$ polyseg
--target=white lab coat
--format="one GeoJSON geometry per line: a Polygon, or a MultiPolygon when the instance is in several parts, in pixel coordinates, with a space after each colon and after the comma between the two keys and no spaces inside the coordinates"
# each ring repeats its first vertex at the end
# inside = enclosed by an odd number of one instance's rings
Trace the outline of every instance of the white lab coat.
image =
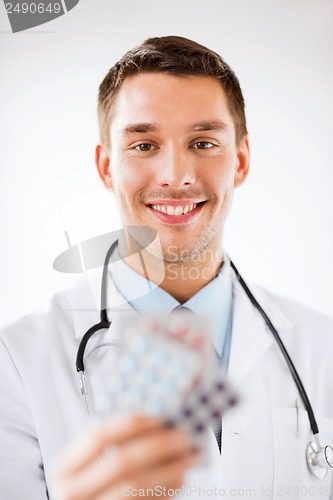
{"type": "MultiPolygon", "coordinates": [[[[330,495],[332,475],[320,481],[308,472],[305,455],[306,446],[312,437],[306,413],[291,375],[272,335],[236,280],[234,284],[234,310],[232,340],[229,367],[229,375],[241,394],[241,404],[223,417],[222,452],[220,456],[214,435],[210,434],[209,449],[210,465],[206,468],[196,468],[188,472],[183,496],[187,498],[218,497],[269,499],[333,499],[330,495]],[[297,397],[300,405],[298,429],[295,403],[297,397]]],[[[80,392],[75,360],[80,339],[89,327],[100,320],[88,282],[83,280],[73,289],[56,295],[45,312],[25,317],[4,330],[0,336],[0,500],[46,500],[51,479],[53,463],[66,446],[87,426],[86,410],[80,392]]],[[[253,288],[254,293],[278,330],[298,370],[313,406],[320,430],[322,443],[333,445],[333,325],[332,321],[290,301],[272,296],[266,292],[253,288]]],[[[87,383],[92,410],[100,415],[107,410],[108,401],[105,386],[108,369],[118,351],[109,344],[119,336],[117,314],[113,313],[111,329],[99,332],[89,341],[85,357],[87,383]]],[[[109,293],[113,304],[123,301],[110,282],[109,293]]]]}

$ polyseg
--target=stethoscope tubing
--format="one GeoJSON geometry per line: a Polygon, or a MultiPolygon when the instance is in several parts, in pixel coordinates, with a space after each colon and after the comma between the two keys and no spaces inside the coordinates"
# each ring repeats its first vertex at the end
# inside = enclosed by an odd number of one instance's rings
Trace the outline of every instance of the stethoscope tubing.
{"type": "MultiPolygon", "coordinates": [[[[229,259],[232,268],[239,282],[253,306],[258,310],[268,328],[273,335],[285,359],[308,415],[311,429],[316,442],[310,443],[307,448],[307,459],[308,465],[312,473],[318,478],[323,479],[326,475],[329,468],[333,469],[333,462],[327,458],[329,452],[333,456],[333,449],[329,446],[321,447],[319,439],[319,430],[311,404],[303,384],[292,360],[277,330],[266,313],[252,293],[233,262],[229,259]]],[[[80,378],[82,396],[84,397],[87,413],[90,414],[88,395],[85,380],[84,355],[88,341],[95,333],[103,329],[108,329],[111,324],[107,312],[107,272],[109,263],[113,252],[118,244],[118,239],[110,247],[105,258],[102,277],[100,322],[89,328],[82,338],[77,352],[76,361],[76,369],[80,378]]]]}
{"type": "Polygon", "coordinates": [[[100,322],[92,326],[84,335],[81,341],[77,352],[76,361],[76,368],[78,373],[84,373],[84,355],[87,344],[92,335],[102,329],[108,329],[112,322],[108,319],[106,303],[107,293],[107,270],[110,259],[112,254],[118,243],[117,239],[110,247],[105,257],[103,269],[101,291],[101,301],[100,322]]]}
{"type": "MultiPolygon", "coordinates": [[[[277,330],[268,316],[254,296],[248,286],[231,259],[229,259],[231,267],[247,296],[252,304],[259,312],[268,328],[273,335],[286,361],[296,385],[308,415],[311,428],[313,435],[316,436],[319,432],[313,409],[303,384],[292,360],[277,330]]],[[[111,244],[105,258],[102,277],[101,294],[101,301],[100,322],[92,326],[84,335],[79,346],[76,358],[76,366],[77,372],[84,373],[84,355],[87,344],[90,338],[97,332],[103,329],[108,329],[112,322],[108,319],[106,303],[107,291],[107,269],[113,252],[118,244],[118,239],[111,244]]]]}
{"type": "Polygon", "coordinates": [[[237,278],[249,299],[253,305],[258,311],[264,320],[267,326],[273,335],[286,361],[296,385],[304,405],[308,414],[311,429],[314,436],[320,433],[311,404],[301,379],[289,354],[277,330],[268,316],[256,299],[252,293],[233,262],[230,259],[230,264],[235,273],[237,278]]]}

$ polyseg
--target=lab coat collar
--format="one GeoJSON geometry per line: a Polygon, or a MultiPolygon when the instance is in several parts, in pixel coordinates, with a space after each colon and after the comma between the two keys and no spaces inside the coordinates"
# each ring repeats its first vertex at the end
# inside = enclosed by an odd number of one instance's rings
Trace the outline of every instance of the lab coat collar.
{"type": "MultiPolygon", "coordinates": [[[[275,341],[273,336],[260,314],[252,304],[235,276],[233,285],[234,295],[233,326],[228,374],[232,381],[236,384],[241,382],[249,373],[275,341]]],[[[278,332],[283,333],[293,327],[290,321],[273,301],[266,292],[251,285],[251,290],[261,306],[268,315],[278,332]]]]}
{"type": "MultiPolygon", "coordinates": [[[[234,383],[239,383],[251,370],[275,341],[271,333],[267,328],[260,314],[252,305],[238,281],[234,276],[233,281],[234,304],[233,309],[233,322],[231,346],[228,373],[234,383]]],[[[70,304],[69,308],[72,312],[75,332],[75,338],[80,339],[90,327],[100,321],[100,296],[102,272],[102,268],[90,273],[88,277],[74,291],[70,296],[70,304]]],[[[252,291],[262,307],[269,316],[273,324],[279,332],[283,333],[291,328],[292,324],[266,292],[251,286],[252,291]]],[[[108,280],[108,305],[113,304],[112,311],[107,312],[109,319],[116,322],[118,315],[127,312],[133,312],[133,307],[124,300],[111,280],[108,280]]],[[[231,265],[226,258],[226,265],[231,265]]],[[[112,324],[111,329],[115,333],[114,329],[112,324]]]]}

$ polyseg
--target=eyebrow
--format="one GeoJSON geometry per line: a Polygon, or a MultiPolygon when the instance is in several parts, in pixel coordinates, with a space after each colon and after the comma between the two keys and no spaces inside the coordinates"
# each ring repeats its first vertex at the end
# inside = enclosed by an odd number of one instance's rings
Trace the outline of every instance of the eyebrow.
{"type": "Polygon", "coordinates": [[[220,131],[227,130],[228,128],[226,124],[223,121],[219,120],[210,120],[206,121],[198,122],[188,129],[191,131],[209,131],[213,130],[216,131],[220,131]]]}
{"type": "MultiPolygon", "coordinates": [[[[138,133],[159,132],[160,130],[157,124],[153,123],[145,122],[139,122],[137,123],[129,124],[122,129],[121,133],[128,135],[138,133]]],[[[209,120],[207,121],[203,121],[193,124],[188,130],[189,132],[194,131],[210,131],[212,130],[217,131],[221,131],[229,129],[226,124],[220,120],[209,120]]]]}
{"type": "Polygon", "coordinates": [[[159,127],[155,124],[153,123],[139,122],[141,123],[136,123],[130,124],[125,127],[121,130],[122,133],[126,135],[136,133],[140,133],[155,132],[159,131],[159,127]]]}

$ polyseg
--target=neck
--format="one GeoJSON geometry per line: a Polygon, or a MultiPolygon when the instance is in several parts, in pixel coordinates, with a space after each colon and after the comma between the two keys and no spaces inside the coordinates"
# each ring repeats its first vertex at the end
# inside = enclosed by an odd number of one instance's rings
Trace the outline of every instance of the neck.
{"type": "Polygon", "coordinates": [[[210,245],[194,260],[187,262],[168,262],[155,258],[145,250],[141,250],[141,256],[137,253],[131,255],[124,260],[131,268],[160,287],[167,292],[182,304],[188,300],[202,288],[215,278],[223,262],[223,256],[222,247],[210,245]],[[145,265],[142,264],[143,260],[145,265]]]}
{"type": "Polygon", "coordinates": [[[222,264],[222,259],[217,262],[208,264],[203,262],[199,264],[191,262],[179,263],[166,263],[165,268],[165,278],[159,286],[166,291],[182,304],[188,300],[202,288],[215,278],[222,264]]]}

